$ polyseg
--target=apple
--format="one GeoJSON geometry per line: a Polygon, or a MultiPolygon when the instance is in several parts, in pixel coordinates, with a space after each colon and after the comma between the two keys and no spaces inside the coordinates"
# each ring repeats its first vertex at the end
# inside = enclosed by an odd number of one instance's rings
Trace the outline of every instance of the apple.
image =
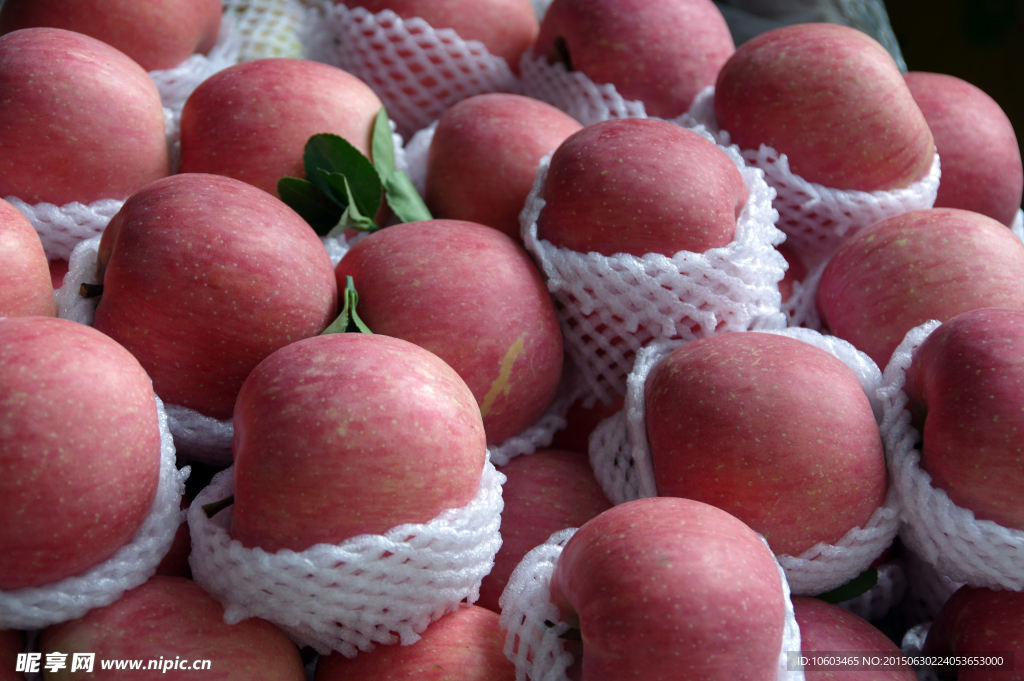
{"type": "Polygon", "coordinates": [[[536,14],[530,0],[492,0],[465,2],[438,2],[434,0],[335,0],[336,4],[343,4],[348,8],[363,7],[374,14],[388,9],[404,19],[416,17],[422,19],[434,29],[453,29],[464,41],[474,40],[482,42],[489,53],[505,60],[513,72],[517,72],[521,55],[534,43],[539,29],[536,14]]]}
{"type": "Polygon", "coordinates": [[[1024,310],[981,308],[953,316],[932,332],[914,352],[905,388],[915,426],[923,436],[920,467],[932,476],[932,485],[945,491],[956,505],[973,511],[976,519],[993,521],[1005,527],[1024,530],[1024,510],[1018,500],[1024,487],[1024,470],[1020,458],[1018,433],[1024,430],[1021,406],[1024,402],[1024,310]]]}
{"type": "Polygon", "coordinates": [[[301,681],[306,678],[299,650],[280,629],[264,620],[253,618],[231,625],[224,623],[224,608],[195,582],[179,577],[154,576],[109,606],[94,609],[79,619],[52,626],[41,633],[40,642],[44,665],[51,653],[64,653],[66,667],[45,675],[47,679],[77,679],[83,670],[72,670],[74,653],[95,653],[90,679],[132,679],[157,678],[179,681],[204,676],[232,681],[301,681]],[[136,672],[114,668],[112,662],[140,660],[141,670],[136,672]]]}
{"type": "Polygon", "coordinates": [[[793,596],[792,602],[801,637],[801,654],[810,657],[819,652],[826,660],[844,656],[860,659],[877,656],[881,658],[881,664],[866,668],[840,664],[809,665],[804,674],[807,681],[820,681],[826,679],[839,679],[856,675],[861,676],[870,672],[871,681],[917,681],[918,677],[913,668],[907,665],[897,666],[888,662],[901,657],[901,650],[880,630],[868,622],[840,607],[815,598],[804,596],[793,596]]]}
{"type": "Polygon", "coordinates": [[[546,541],[553,533],[566,528],[578,527],[602,512],[610,509],[611,505],[594,476],[586,456],[577,452],[546,449],[523,456],[518,456],[497,470],[507,477],[502,489],[504,508],[501,515],[502,546],[495,558],[494,568],[481,584],[478,605],[500,613],[499,599],[513,570],[530,550],[546,541]]]}
{"type": "Polygon", "coordinates": [[[786,599],[780,574],[770,550],[753,530],[726,512],[698,501],[656,496],[615,506],[583,525],[567,543],[555,565],[550,584],[551,602],[558,607],[563,621],[580,630],[583,643],[582,678],[586,681],[632,677],[719,680],[775,681],[786,619],[786,599]]]}
{"type": "Polygon", "coordinates": [[[877,41],[857,29],[833,24],[808,23],[791,25],[766,32],[742,44],[722,67],[715,84],[714,111],[718,124],[740,148],[757,150],[763,143],[788,157],[790,170],[806,180],[829,188],[868,191],[904,188],[929,174],[935,150],[932,134],[891,56],[877,41]]]}
{"type": "Polygon", "coordinates": [[[219,0],[95,0],[6,0],[0,10],[0,35],[24,28],[49,27],[73,31],[90,36],[118,49],[148,71],[169,69],[178,65],[194,53],[207,53],[217,40],[223,9],[219,0]]]}
{"type": "Polygon", "coordinates": [[[62,29],[30,28],[0,36],[0,141],[5,161],[0,171],[0,197],[14,196],[31,204],[44,202],[61,205],[73,202],[89,203],[102,199],[122,199],[145,184],[171,173],[162,103],[156,85],[142,67],[117,50],[94,38],[62,29]]]}
{"type": "Polygon", "coordinates": [[[540,159],[560,145],[568,136],[582,128],[577,121],[549,104],[520,95],[494,93],[473,96],[454,105],[439,120],[427,153],[425,201],[434,217],[469,221],[490,226],[520,242],[519,214],[533,185],[540,159]]]}
{"type": "Polygon", "coordinates": [[[271,355],[251,373],[239,394],[234,414],[234,506],[229,534],[247,547],[259,547],[270,553],[283,549],[301,551],[319,543],[336,544],[356,535],[382,533],[400,524],[428,522],[444,510],[464,506],[477,494],[485,461],[486,447],[483,423],[475,399],[463,380],[437,356],[409,342],[377,334],[329,334],[294,342],[271,355]]]}
{"type": "Polygon", "coordinates": [[[479,606],[463,604],[459,609],[432,623],[414,646],[382,646],[370,652],[351,658],[335,653],[328,656],[321,656],[317,662],[315,681],[342,681],[348,679],[360,679],[366,681],[384,681],[403,678],[413,678],[424,681],[515,681],[516,668],[505,656],[503,650],[505,637],[499,626],[498,614],[479,606]]]}
{"type": "Polygon", "coordinates": [[[332,133],[343,137],[365,156],[370,157],[372,129],[382,103],[369,87],[356,77],[334,66],[302,59],[271,58],[245,62],[223,69],[201,83],[186,100],[181,116],[181,172],[223,175],[246,182],[277,197],[277,182],[284,177],[304,178],[303,151],[309,138],[319,133],[332,133]]]}
{"type": "Polygon", "coordinates": [[[149,514],[155,499],[161,463],[161,441],[155,397],[145,370],[123,347],[94,329],[74,322],[46,317],[15,317],[0,320],[0,448],[0,541],[0,590],[12,590],[49,584],[84,571],[106,560],[131,539],[149,514]]]}
{"type": "Polygon", "coordinates": [[[21,631],[8,629],[0,631],[0,681],[24,681],[25,675],[17,669],[18,655],[25,651],[25,634],[21,631]]]}
{"type": "Polygon", "coordinates": [[[908,72],[904,78],[932,133],[941,162],[942,176],[934,206],[965,209],[986,215],[1008,226],[1012,223],[1020,207],[1024,182],[1020,149],[1010,120],[996,101],[976,86],[950,75],[922,72],[908,72]]]}
{"type": "Polygon", "coordinates": [[[0,317],[29,316],[56,316],[56,304],[48,260],[38,233],[26,217],[8,202],[0,199],[0,257],[4,264],[0,277],[0,317]]]}
{"type": "Polygon", "coordinates": [[[570,71],[581,71],[595,83],[612,85],[624,99],[642,101],[648,115],[671,119],[685,113],[698,93],[714,83],[716,74],[736,47],[720,10],[709,0],[554,0],[547,9],[533,51],[553,63],[562,63],[570,71]]]}
{"type": "Polygon", "coordinates": [[[337,291],[330,259],[312,227],[278,199],[244,182],[216,175],[178,174],[149,184],[131,196],[109,224],[100,241],[98,262],[104,290],[96,310],[94,326],[125,346],[149,372],[158,395],[168,403],[184,406],[217,419],[230,418],[242,381],[259,362],[281,346],[321,332],[336,316],[337,291]]]}
{"type": "Polygon", "coordinates": [[[776,555],[798,556],[820,542],[834,544],[854,527],[865,527],[876,510],[886,502],[887,474],[881,438],[870,402],[857,375],[836,356],[809,343],[781,335],[752,332],[718,334],[683,345],[664,357],[648,374],[644,392],[647,433],[658,494],[698,500],[729,512],[763,535],[776,555]]]}
{"type": "Polygon", "coordinates": [[[499,444],[535,423],[555,397],[562,375],[563,352],[562,335],[554,305],[537,268],[520,245],[496,229],[463,221],[431,220],[392,226],[367,236],[348,251],[335,269],[340,289],[350,275],[359,294],[359,315],[373,332],[406,340],[429,350],[455,369],[472,391],[482,413],[488,444],[499,444]]]}
{"type": "Polygon", "coordinates": [[[779,283],[779,288],[782,302],[785,303],[790,299],[793,294],[793,284],[799,282],[803,282],[808,274],[808,269],[794,249],[784,242],[776,247],[779,252],[785,258],[787,265],[785,275],[779,283]]]}
{"type": "Polygon", "coordinates": [[[557,246],[583,253],[596,252],[604,255],[660,253],[670,256],[684,250],[700,253],[729,244],[735,237],[737,220],[748,198],[744,179],[733,161],[713,143],[693,131],[665,122],[651,119],[615,119],[588,126],[566,139],[553,154],[543,190],[544,206],[537,220],[538,236],[557,246]]]}
{"type": "Polygon", "coordinates": [[[957,679],[957,681],[1020,681],[1024,676],[1020,661],[1024,656],[1024,592],[999,590],[962,586],[945,603],[929,629],[922,652],[925,656],[940,656],[959,655],[974,657],[989,658],[990,664],[981,664],[939,667],[940,677],[957,679]]]}
{"type": "Polygon", "coordinates": [[[878,222],[857,233],[838,250],[824,269],[817,290],[817,308],[824,324],[835,335],[848,341],[884,368],[907,331],[932,319],[944,321],[960,313],[982,307],[1024,308],[1024,245],[1009,229],[989,217],[958,209],[944,208],[913,211],[878,222]]]}
{"type": "Polygon", "coordinates": [[[609,405],[599,401],[591,406],[586,406],[586,398],[582,397],[574,401],[567,410],[566,417],[566,427],[554,434],[551,444],[552,448],[584,453],[589,453],[589,441],[591,434],[601,422],[621,411],[624,405],[624,395],[615,395],[609,405]]]}
{"type": "MultiPolygon", "coordinates": [[[[155,574],[160,575],[188,578],[192,577],[189,561],[191,550],[191,539],[188,523],[183,521],[179,524],[167,553],[156,567],[155,574]]],[[[192,500],[187,493],[181,496],[180,508],[184,511],[188,509],[192,500]]],[[[194,471],[196,463],[189,463],[194,471]]]]}

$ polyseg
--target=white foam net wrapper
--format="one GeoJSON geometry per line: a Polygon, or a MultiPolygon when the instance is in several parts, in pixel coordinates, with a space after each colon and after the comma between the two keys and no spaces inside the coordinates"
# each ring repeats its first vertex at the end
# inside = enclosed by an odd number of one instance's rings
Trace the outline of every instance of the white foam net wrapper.
{"type": "Polygon", "coordinates": [[[432,27],[420,18],[403,19],[389,9],[372,15],[366,8],[349,8],[323,0],[310,3],[311,11],[307,18],[308,29],[303,39],[307,58],[335,65],[362,79],[378,94],[402,135],[407,137],[440,117],[447,109],[460,100],[482,93],[519,91],[519,82],[504,59],[490,54],[480,41],[462,39],[453,29],[432,27]]]}
{"type": "Polygon", "coordinates": [[[303,53],[302,35],[306,29],[307,9],[304,3],[297,0],[222,0],[225,18],[232,20],[239,37],[239,59],[245,61],[266,58],[299,58],[303,53]]]}
{"type": "Polygon", "coordinates": [[[946,601],[964,584],[939,573],[933,565],[918,556],[912,551],[904,546],[905,561],[908,583],[908,592],[901,609],[908,626],[934,621],[946,601]]]}
{"type": "MultiPolygon", "coordinates": [[[[780,212],[777,226],[787,234],[787,242],[809,268],[827,259],[848,239],[860,229],[880,220],[913,210],[932,208],[936,197],[941,173],[938,153],[934,154],[930,171],[924,178],[903,189],[868,192],[836,189],[809,182],[790,171],[787,156],[763,144],[758,150],[746,149],[741,152],[747,163],[764,171],[766,180],[777,193],[773,206],[780,212]]],[[[699,123],[708,128],[721,144],[730,145],[731,139],[727,131],[719,129],[714,113],[714,88],[710,87],[699,93],[688,113],[676,120],[685,125],[699,123]]]]}
{"type": "Polygon", "coordinates": [[[14,629],[33,630],[80,618],[92,609],[108,605],[119,599],[125,592],[142,584],[154,574],[158,565],[170,548],[179,525],[184,521],[184,512],[180,508],[185,481],[191,471],[187,467],[180,470],[176,468],[175,448],[169,431],[162,402],[156,398],[161,438],[161,459],[158,487],[151,511],[129,543],[120,548],[112,557],[80,574],[47,585],[0,592],[0,629],[14,629]]]}
{"type": "MultiPolygon", "coordinates": [[[[639,498],[657,496],[653,466],[646,434],[644,396],[644,386],[650,372],[658,362],[683,343],[677,340],[659,340],[638,352],[636,362],[629,378],[624,409],[599,424],[590,437],[590,459],[596,478],[611,501],[616,505],[639,498]]],[[[841,586],[864,571],[891,543],[899,530],[899,504],[897,495],[890,485],[884,505],[878,508],[863,528],[855,527],[834,544],[819,543],[798,556],[778,555],[777,559],[786,572],[789,585],[796,595],[817,595],[841,586]]],[[[881,382],[881,373],[873,361],[846,341],[807,329],[790,328],[783,330],[761,330],[801,340],[833,354],[855,373],[863,386],[877,420],[881,422],[882,408],[876,392],[881,382]]]]}
{"type": "Polygon", "coordinates": [[[889,464],[891,483],[899,495],[902,507],[900,535],[904,543],[914,552],[952,580],[978,587],[1024,591],[1024,531],[1004,527],[992,521],[976,519],[972,511],[955,505],[945,491],[931,486],[931,476],[920,467],[920,452],[916,447],[918,432],[911,424],[911,414],[907,408],[908,398],[904,390],[906,373],[912,362],[912,352],[941,324],[936,319],[910,330],[887,364],[879,395],[884,403],[883,439],[889,464]]]}
{"type": "MultiPolygon", "coordinates": [[[[903,636],[900,646],[901,652],[908,657],[922,656],[926,639],[931,626],[931,621],[913,626],[903,636]]],[[[934,667],[930,666],[914,667],[918,681],[941,681],[934,667]]]]}
{"type": "MultiPolygon", "coordinates": [[[[729,245],[702,253],[681,251],[671,257],[653,252],[640,257],[622,253],[611,256],[560,249],[538,236],[537,220],[545,203],[541,197],[550,161],[550,154],[541,161],[535,182],[520,216],[523,242],[543,273],[557,306],[567,352],[583,373],[589,391],[588,406],[599,400],[608,404],[616,394],[625,394],[625,382],[637,350],[655,338],[677,338],[688,341],[721,332],[786,327],[778,285],[787,265],[774,246],[785,238],[773,225],[777,214],[771,206],[772,191],[764,182],[761,171],[746,167],[736,147],[720,147],[740,169],[748,189],[748,200],[737,222],[736,236],[729,245]]],[[[706,131],[699,127],[694,131],[707,137],[706,131]]]]}
{"type": "Polygon", "coordinates": [[[59,206],[47,203],[29,204],[16,197],[9,196],[5,199],[21,212],[34,226],[41,239],[47,258],[51,260],[68,260],[75,247],[81,242],[101,234],[110,220],[125,202],[119,199],[104,199],[88,204],[75,202],[59,206]]]}
{"type": "MultiPolygon", "coordinates": [[[[570,630],[570,625],[562,620],[559,610],[551,601],[550,582],[555,565],[563,549],[577,530],[571,528],[554,533],[546,543],[529,551],[513,572],[499,600],[501,609],[500,626],[506,633],[504,651],[507,658],[515,664],[517,681],[568,681],[567,670],[573,665],[573,655],[565,650],[560,637],[570,630]]],[[[779,570],[786,607],[786,619],[778,665],[777,681],[801,681],[805,678],[802,670],[789,671],[789,651],[801,651],[800,633],[790,598],[790,589],[781,566],[779,570]]]]}
{"type": "Polygon", "coordinates": [[[880,619],[896,606],[901,603],[907,591],[908,584],[906,572],[900,562],[895,561],[885,563],[877,567],[878,580],[874,586],[864,593],[852,599],[837,604],[842,608],[866,620],[880,619]]]}
{"type": "Polygon", "coordinates": [[[246,548],[228,535],[231,507],[208,519],[201,506],[227,497],[233,493],[233,467],[219,473],[194,501],[187,514],[193,545],[190,561],[194,579],[225,606],[225,622],[234,623],[250,617],[261,617],[277,624],[300,646],[311,646],[323,655],[335,650],[349,657],[372,650],[376,644],[414,644],[430,623],[455,610],[462,601],[476,602],[482,578],[492,570],[494,557],[500,547],[501,486],[506,477],[486,461],[478,493],[467,506],[445,511],[428,523],[400,525],[381,535],[360,535],[336,545],[320,544],[300,552],[284,550],[272,554],[258,548],[246,548]]]}

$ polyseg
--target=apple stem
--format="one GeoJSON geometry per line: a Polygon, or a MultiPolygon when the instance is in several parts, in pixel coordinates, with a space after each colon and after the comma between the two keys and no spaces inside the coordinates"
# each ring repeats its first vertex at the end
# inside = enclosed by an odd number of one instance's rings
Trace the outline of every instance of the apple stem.
{"type": "Polygon", "coordinates": [[[82,283],[79,290],[79,295],[84,298],[92,298],[102,296],[104,288],[102,284],[96,284],[82,283]]]}
{"type": "Polygon", "coordinates": [[[234,503],[234,496],[232,495],[224,499],[218,501],[203,505],[202,509],[208,518],[211,518],[221,511],[234,503]]]}

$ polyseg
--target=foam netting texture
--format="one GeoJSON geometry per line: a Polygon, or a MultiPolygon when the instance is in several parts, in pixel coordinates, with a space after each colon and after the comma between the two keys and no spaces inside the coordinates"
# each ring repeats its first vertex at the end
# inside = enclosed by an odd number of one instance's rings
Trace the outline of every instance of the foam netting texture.
{"type": "Polygon", "coordinates": [[[279,625],[300,646],[311,646],[323,655],[335,650],[348,657],[373,650],[376,644],[414,644],[430,623],[455,610],[463,600],[477,601],[481,579],[492,570],[494,557],[500,546],[501,486],[506,477],[486,461],[478,493],[466,506],[445,511],[428,523],[400,525],[383,534],[356,536],[336,545],[320,544],[300,552],[284,550],[272,554],[258,548],[247,548],[229,536],[231,507],[208,519],[201,506],[230,496],[233,491],[233,467],[220,472],[196,498],[187,513],[193,545],[190,561],[194,579],[225,606],[225,622],[232,623],[258,616],[279,625]]]}
{"type": "Polygon", "coordinates": [[[946,602],[964,584],[939,573],[935,567],[904,546],[903,551],[908,583],[908,591],[901,608],[906,624],[911,625],[933,621],[946,602]]]}
{"type": "Polygon", "coordinates": [[[877,583],[872,588],[857,597],[837,604],[841,607],[865,620],[874,620],[882,618],[896,606],[901,603],[908,589],[908,582],[906,572],[902,564],[897,561],[883,563],[877,569],[877,583]]]}
{"type": "Polygon", "coordinates": [[[327,0],[309,0],[305,31],[302,38],[307,58],[335,65],[362,79],[378,94],[402,135],[407,137],[437,119],[456,102],[471,96],[484,93],[519,91],[519,82],[504,59],[490,54],[480,41],[462,39],[453,29],[432,27],[420,18],[403,19],[389,9],[373,14],[361,7],[350,9],[327,0]]]}
{"type": "MultiPolygon", "coordinates": [[[[900,645],[901,652],[908,657],[914,657],[922,655],[925,642],[932,623],[928,622],[911,627],[905,632],[900,645]]],[[[939,677],[934,667],[930,666],[915,667],[915,671],[918,681],[939,681],[939,677]]]]}
{"type": "MultiPolygon", "coordinates": [[[[541,198],[551,155],[541,160],[535,182],[520,216],[523,241],[544,275],[557,307],[567,352],[582,372],[588,386],[587,407],[599,400],[608,404],[616,394],[625,394],[625,382],[637,350],[655,338],[677,338],[688,341],[722,332],[786,327],[777,283],[784,277],[785,260],[774,247],[786,237],[773,226],[777,215],[771,205],[772,191],[765,183],[761,172],[745,166],[736,147],[720,147],[742,172],[748,191],[748,200],[737,222],[736,236],[730,244],[701,253],[681,251],[671,257],[651,252],[641,257],[621,253],[610,257],[594,252],[586,254],[555,246],[538,236],[537,220],[546,202],[541,198]]],[[[694,131],[711,139],[699,125],[694,131]]]]}
{"type": "Polygon", "coordinates": [[[933,320],[912,329],[895,351],[886,368],[879,396],[884,401],[883,440],[889,465],[891,484],[898,494],[902,506],[900,535],[905,545],[951,580],[993,589],[1024,590],[1024,531],[1002,526],[992,521],[976,519],[973,512],[953,503],[945,491],[931,486],[931,476],[920,467],[920,451],[915,447],[920,435],[912,425],[907,396],[903,389],[914,351],[941,323],[933,320]]]}
{"type": "Polygon", "coordinates": [[[239,37],[239,58],[244,61],[266,58],[299,58],[303,53],[302,35],[306,29],[307,9],[304,3],[297,0],[222,0],[225,18],[231,18],[239,37]]]}
{"type": "MultiPolygon", "coordinates": [[[[787,156],[762,144],[758,150],[744,149],[741,153],[748,164],[764,171],[766,180],[777,193],[773,204],[780,214],[777,226],[787,234],[787,245],[811,268],[829,258],[847,240],[859,230],[881,220],[913,210],[932,208],[936,197],[941,173],[939,157],[935,152],[929,172],[924,178],[903,189],[868,192],[830,188],[810,182],[790,171],[787,156]]],[[[719,129],[714,113],[714,87],[708,87],[697,96],[688,112],[675,120],[683,125],[702,124],[724,145],[732,143],[728,131],[719,129]]]]}
{"type": "MultiPolygon", "coordinates": [[[[644,386],[648,375],[658,362],[683,343],[677,340],[658,340],[638,352],[636,364],[629,376],[624,409],[600,423],[590,437],[590,460],[597,479],[608,497],[614,504],[657,495],[654,471],[646,434],[644,398],[644,386]]],[[[777,559],[784,569],[793,592],[798,595],[817,595],[841,586],[864,571],[891,543],[899,529],[899,502],[894,490],[890,486],[884,505],[877,509],[863,528],[855,527],[834,544],[820,543],[797,556],[779,555],[777,559]]],[[[876,392],[881,383],[881,373],[873,361],[846,341],[808,329],[790,328],[782,330],[761,330],[800,340],[833,354],[857,375],[872,406],[876,421],[882,421],[882,408],[876,392]]]]}
{"type": "Polygon", "coordinates": [[[189,468],[177,469],[174,443],[167,426],[167,421],[162,402],[156,398],[161,440],[161,460],[158,485],[151,511],[130,541],[107,560],[79,574],[47,585],[0,592],[0,629],[36,630],[55,624],[80,618],[91,609],[108,605],[119,599],[125,592],[142,584],[150,578],[169,549],[179,526],[185,519],[180,503],[185,490],[184,484],[190,472],[189,468]]]}
{"type": "MultiPolygon", "coordinates": [[[[567,671],[573,664],[573,655],[564,649],[561,637],[570,630],[570,625],[562,620],[559,609],[551,602],[550,579],[561,552],[578,529],[572,528],[554,533],[547,542],[529,551],[513,572],[499,600],[501,609],[500,626],[506,633],[504,652],[507,658],[516,665],[516,681],[568,681],[567,671]]],[[[788,652],[801,650],[799,627],[795,617],[785,573],[780,566],[779,570],[786,606],[786,619],[778,665],[777,681],[804,681],[804,671],[788,671],[788,652]]]]}

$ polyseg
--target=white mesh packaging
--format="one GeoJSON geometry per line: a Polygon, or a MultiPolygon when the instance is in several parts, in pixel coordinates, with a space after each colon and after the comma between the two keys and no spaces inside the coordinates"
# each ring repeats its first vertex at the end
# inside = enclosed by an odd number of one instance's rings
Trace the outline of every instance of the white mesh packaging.
{"type": "Polygon", "coordinates": [[[964,584],[939,573],[933,565],[919,557],[912,551],[904,547],[905,562],[908,580],[908,592],[901,609],[907,625],[914,625],[934,620],[945,603],[964,584]]]}
{"type": "Polygon", "coordinates": [[[72,252],[69,258],[69,268],[60,288],[55,292],[58,317],[90,326],[92,326],[98,297],[83,297],[80,293],[83,284],[96,285],[100,282],[97,273],[97,258],[101,235],[96,235],[79,243],[72,252]]]}
{"type": "Polygon", "coordinates": [[[866,592],[852,599],[837,604],[842,608],[866,620],[874,620],[882,618],[901,603],[907,591],[908,584],[906,574],[902,563],[898,561],[889,561],[877,567],[878,580],[876,584],[866,592]]]}
{"type": "Polygon", "coordinates": [[[232,467],[218,474],[187,511],[193,546],[190,562],[194,579],[225,606],[225,622],[234,623],[250,617],[261,617],[277,624],[300,646],[310,645],[323,655],[335,650],[349,657],[372,650],[376,644],[413,644],[430,623],[457,609],[462,601],[476,602],[482,578],[489,573],[500,544],[501,486],[506,477],[486,461],[478,493],[467,506],[445,511],[428,523],[400,525],[381,535],[360,535],[336,545],[320,544],[300,552],[284,550],[272,554],[257,548],[246,548],[228,535],[231,507],[208,519],[201,506],[228,497],[233,491],[232,467]]]}
{"type": "MultiPolygon", "coordinates": [[[[773,204],[779,214],[778,227],[787,234],[787,243],[810,268],[827,259],[848,239],[859,230],[877,221],[910,211],[932,207],[938,190],[940,174],[939,154],[934,154],[930,171],[925,177],[903,189],[868,192],[836,189],[809,182],[790,171],[787,156],[763,144],[759,149],[744,149],[741,153],[748,164],[764,171],[766,181],[777,193],[773,204]]],[[[685,125],[702,124],[724,145],[732,144],[728,132],[718,128],[714,112],[714,87],[704,89],[695,100],[689,112],[676,120],[685,125]]]]}
{"type": "MultiPolygon", "coordinates": [[[[644,398],[644,386],[650,372],[659,361],[684,342],[660,339],[638,352],[635,365],[629,376],[624,409],[597,426],[590,438],[590,457],[595,476],[610,500],[616,504],[644,497],[658,496],[646,432],[644,398]]],[[[819,543],[798,556],[780,555],[776,558],[786,572],[789,585],[796,595],[817,595],[841,586],[864,571],[891,543],[899,529],[899,503],[894,490],[890,487],[884,505],[876,510],[864,527],[855,527],[834,544],[819,543]]],[[[876,421],[881,421],[882,411],[876,392],[881,382],[881,373],[872,360],[845,341],[807,329],[792,328],[783,330],[761,330],[801,340],[833,354],[847,365],[858,377],[872,406],[876,421]]]]}
{"type": "Polygon", "coordinates": [[[5,199],[16,207],[32,223],[40,237],[48,260],[68,260],[76,246],[81,242],[101,234],[110,220],[120,209],[125,201],[116,199],[104,199],[88,204],[75,202],[59,206],[47,203],[29,204],[15,197],[10,196],[5,199]]]}
{"type": "Polygon", "coordinates": [[[492,462],[497,466],[503,466],[517,456],[534,453],[538,449],[550,445],[556,432],[567,427],[566,414],[575,397],[571,381],[564,373],[563,379],[555,398],[546,410],[535,422],[518,434],[508,438],[501,443],[490,448],[492,462]]]}
{"type": "Polygon", "coordinates": [[[920,467],[920,452],[916,447],[918,432],[912,425],[907,396],[903,389],[906,383],[906,373],[912,362],[912,353],[941,323],[933,320],[912,329],[895,351],[886,368],[883,385],[879,390],[879,397],[883,400],[885,413],[882,430],[892,484],[899,495],[902,507],[900,535],[904,543],[915,553],[950,579],[977,587],[1024,591],[1024,531],[1005,527],[989,520],[977,520],[972,511],[955,505],[944,490],[931,486],[931,476],[920,467]]]}
{"type": "Polygon", "coordinates": [[[298,0],[222,0],[225,18],[231,19],[239,38],[239,59],[245,61],[263,58],[300,57],[303,52],[302,38],[308,22],[306,5],[298,0]]]}
{"type": "Polygon", "coordinates": [[[647,118],[643,102],[625,100],[612,84],[597,84],[580,71],[568,71],[562,63],[549,64],[543,56],[537,56],[530,48],[524,55],[519,64],[524,94],[552,105],[576,119],[585,126],[614,118],[647,118]]]}
{"type": "Polygon", "coordinates": [[[190,468],[176,469],[174,444],[167,426],[167,421],[162,402],[156,398],[161,438],[161,462],[157,492],[150,513],[132,539],[109,559],[80,574],[47,585],[0,592],[0,629],[15,629],[34,630],[79,618],[92,609],[108,605],[120,598],[122,594],[148,580],[170,548],[178,528],[185,518],[180,506],[190,468]]]}
{"type": "MultiPolygon", "coordinates": [[[[651,253],[638,257],[623,253],[608,257],[595,252],[586,254],[555,246],[538,236],[537,220],[546,202],[541,198],[551,156],[546,156],[539,165],[537,176],[520,217],[523,242],[540,267],[557,306],[567,352],[583,373],[589,392],[587,407],[599,400],[609,404],[615,395],[625,393],[625,381],[637,350],[655,338],[680,338],[688,341],[721,332],[786,327],[777,283],[784,277],[785,261],[775,248],[785,237],[773,224],[777,214],[771,206],[772,191],[764,182],[761,172],[746,166],[735,147],[720,147],[741,171],[748,190],[748,200],[737,222],[736,235],[731,244],[702,253],[682,251],[672,256],[651,253]]],[[[700,127],[694,131],[708,136],[700,127]]]]}
{"type": "Polygon", "coordinates": [[[828,261],[821,263],[810,270],[803,280],[793,282],[792,292],[789,298],[781,304],[781,308],[787,320],[787,325],[791,327],[801,327],[819,331],[823,330],[823,325],[817,309],[816,296],[818,285],[828,261]]]}
{"type": "MultiPolygon", "coordinates": [[[[916,625],[907,630],[902,639],[900,646],[901,652],[906,656],[910,657],[919,656],[922,654],[929,630],[931,626],[931,622],[916,625]]],[[[915,667],[915,672],[919,681],[939,681],[939,677],[934,667],[930,666],[915,667]]]]}
{"type": "Polygon", "coordinates": [[[325,0],[311,3],[312,10],[307,20],[309,27],[304,38],[307,58],[335,65],[362,79],[378,94],[402,135],[406,137],[437,119],[453,104],[470,96],[490,92],[510,92],[519,90],[519,82],[504,59],[490,54],[480,41],[462,39],[454,30],[446,28],[435,29],[420,18],[403,19],[389,9],[372,15],[366,8],[357,7],[352,9],[325,0]]]}
{"type": "Polygon", "coordinates": [[[428,126],[416,132],[405,146],[404,151],[407,161],[407,173],[420,196],[425,196],[426,188],[427,158],[437,125],[437,120],[428,126]]]}
{"type": "MultiPolygon", "coordinates": [[[[570,625],[562,620],[559,610],[551,601],[550,582],[555,565],[563,549],[577,530],[572,528],[554,533],[546,543],[531,550],[513,571],[499,601],[501,609],[500,626],[506,633],[504,652],[507,658],[515,664],[517,670],[516,681],[568,681],[567,670],[573,665],[573,655],[565,650],[560,637],[570,630],[570,625]]],[[[781,566],[779,570],[786,607],[786,619],[778,665],[777,681],[804,681],[803,670],[789,671],[789,652],[801,650],[799,629],[790,598],[790,589],[781,566]]]]}

